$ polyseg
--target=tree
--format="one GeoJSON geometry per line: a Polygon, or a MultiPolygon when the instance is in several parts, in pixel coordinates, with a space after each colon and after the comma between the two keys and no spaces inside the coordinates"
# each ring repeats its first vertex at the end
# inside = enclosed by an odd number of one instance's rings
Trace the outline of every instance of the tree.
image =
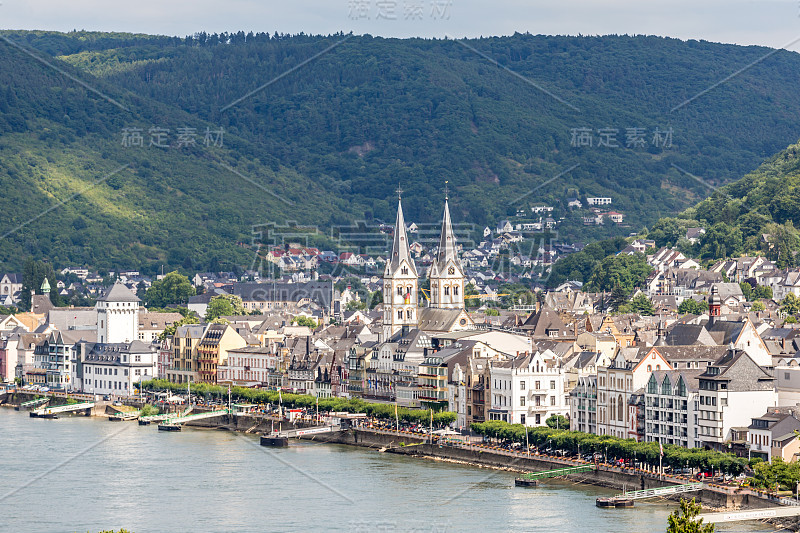
{"type": "Polygon", "coordinates": [[[653,269],[647,263],[644,254],[637,253],[632,255],[624,254],[606,257],[594,268],[590,276],[587,289],[597,291],[612,291],[616,286],[620,286],[627,294],[631,294],[637,287],[642,286],[653,269]]]}
{"type": "Polygon", "coordinates": [[[180,304],[186,304],[190,296],[195,295],[195,290],[190,281],[187,277],[175,271],[166,274],[161,280],[154,281],[150,288],[146,291],[144,300],[146,307],[165,307],[169,305],[180,304]]]}
{"type": "Polygon", "coordinates": [[[788,293],[785,298],[781,302],[780,309],[788,315],[792,316],[798,314],[800,311],[800,299],[792,293],[788,293]]]}
{"type": "MultiPolygon", "coordinates": [[[[480,306],[480,298],[465,298],[465,307],[469,309],[470,308],[476,308],[480,306]]],[[[475,285],[471,283],[466,285],[464,292],[465,296],[474,296],[479,294],[479,293],[475,285]]]]}
{"type": "Polygon", "coordinates": [[[618,284],[613,287],[609,301],[609,307],[615,311],[620,309],[627,305],[628,299],[628,292],[620,285],[618,284]]]}
{"type": "Polygon", "coordinates": [[[759,285],[754,288],[753,293],[753,298],[756,299],[768,299],[768,300],[773,298],[773,292],[771,287],[767,286],[761,286],[759,285]]]}
{"type": "Polygon", "coordinates": [[[61,306],[61,299],[57,291],[56,276],[52,264],[43,261],[39,261],[28,258],[25,262],[23,269],[23,286],[21,292],[20,308],[26,310],[30,310],[31,304],[31,296],[34,294],[41,294],[41,287],[46,277],[51,288],[50,294],[50,299],[54,306],[61,306]]]}
{"type": "Polygon", "coordinates": [[[697,520],[696,518],[702,507],[693,500],[681,499],[679,509],[676,509],[668,518],[668,522],[667,533],[713,533],[715,529],[713,524],[702,524],[702,520],[697,520]]]}
{"type": "Polygon", "coordinates": [[[708,303],[705,301],[697,301],[690,298],[686,298],[679,306],[677,311],[681,314],[688,314],[700,315],[708,310],[708,303]]]}
{"type": "Polygon", "coordinates": [[[751,310],[754,312],[760,312],[765,310],[766,308],[763,302],[759,301],[755,301],[751,306],[751,310]]]}
{"type": "Polygon", "coordinates": [[[747,301],[751,301],[753,298],[753,294],[754,290],[751,284],[747,282],[740,282],[739,285],[742,291],[743,295],[747,301]]]}
{"type": "Polygon", "coordinates": [[[242,315],[246,313],[241,298],[234,295],[223,294],[212,298],[210,301],[206,311],[205,320],[210,322],[222,316],[242,315]]]}
{"type": "Polygon", "coordinates": [[[317,328],[318,324],[313,318],[307,317],[303,315],[299,315],[292,318],[292,323],[301,326],[306,326],[312,329],[312,330],[317,328]]]}
{"type": "Polygon", "coordinates": [[[568,430],[570,425],[569,419],[562,415],[556,415],[554,414],[547,418],[545,422],[548,427],[561,429],[568,430]]]}
{"type": "Polygon", "coordinates": [[[636,295],[627,306],[630,312],[645,316],[651,316],[655,315],[655,310],[651,300],[645,294],[636,295]]]}
{"type": "Polygon", "coordinates": [[[174,335],[177,327],[184,325],[191,324],[199,324],[199,319],[195,314],[191,314],[184,317],[173,324],[165,327],[165,328],[159,336],[159,340],[163,340],[174,335]]]}

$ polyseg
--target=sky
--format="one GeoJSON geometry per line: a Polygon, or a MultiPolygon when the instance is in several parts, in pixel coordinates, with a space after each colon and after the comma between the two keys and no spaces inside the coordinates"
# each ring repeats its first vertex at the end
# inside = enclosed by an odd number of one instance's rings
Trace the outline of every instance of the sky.
{"type": "Polygon", "coordinates": [[[229,31],[328,34],[341,31],[392,37],[474,37],[520,33],[584,35],[624,34],[646,34],[747,45],[754,44],[800,51],[800,0],[490,0],[136,0],[130,1],[88,0],[0,0],[0,29],[81,30],[114,31],[185,36],[199,31],[214,32],[229,31]]]}

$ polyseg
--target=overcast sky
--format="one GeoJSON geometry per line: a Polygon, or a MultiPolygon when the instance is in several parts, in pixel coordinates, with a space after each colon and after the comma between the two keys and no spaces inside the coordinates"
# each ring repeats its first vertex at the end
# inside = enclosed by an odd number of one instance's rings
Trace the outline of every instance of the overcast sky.
{"type": "Polygon", "coordinates": [[[800,51],[800,44],[788,44],[800,39],[800,0],[465,0],[128,0],[0,0],[0,29],[37,29],[67,31],[75,29],[134,32],[183,36],[195,32],[250,31],[325,34],[341,31],[395,37],[471,37],[529,32],[536,34],[647,34],[742,44],[757,44],[800,51]]]}

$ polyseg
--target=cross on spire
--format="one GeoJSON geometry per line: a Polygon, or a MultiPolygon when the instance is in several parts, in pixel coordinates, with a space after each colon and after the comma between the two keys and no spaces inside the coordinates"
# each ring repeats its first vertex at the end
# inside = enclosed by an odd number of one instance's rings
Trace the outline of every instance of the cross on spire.
{"type": "Polygon", "coordinates": [[[449,181],[446,180],[445,183],[445,199],[448,200],[449,198],[449,181]]]}
{"type": "Polygon", "coordinates": [[[398,195],[398,199],[401,199],[401,196],[404,191],[402,189],[398,184],[398,189],[396,191],[398,195]]]}

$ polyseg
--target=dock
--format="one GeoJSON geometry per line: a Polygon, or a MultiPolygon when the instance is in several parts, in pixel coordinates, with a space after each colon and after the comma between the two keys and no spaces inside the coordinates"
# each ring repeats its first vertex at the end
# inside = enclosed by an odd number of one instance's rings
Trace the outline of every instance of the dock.
{"type": "Polygon", "coordinates": [[[161,424],[159,424],[158,429],[162,431],[180,431],[183,424],[189,422],[223,416],[229,414],[231,410],[225,409],[218,410],[201,413],[182,415],[178,415],[172,414],[171,417],[164,418],[161,424]]]}
{"type": "Polygon", "coordinates": [[[95,402],[82,402],[80,403],[70,404],[58,406],[39,408],[30,412],[31,417],[50,418],[56,418],[58,414],[76,411],[89,410],[95,406],[95,402]]]}

